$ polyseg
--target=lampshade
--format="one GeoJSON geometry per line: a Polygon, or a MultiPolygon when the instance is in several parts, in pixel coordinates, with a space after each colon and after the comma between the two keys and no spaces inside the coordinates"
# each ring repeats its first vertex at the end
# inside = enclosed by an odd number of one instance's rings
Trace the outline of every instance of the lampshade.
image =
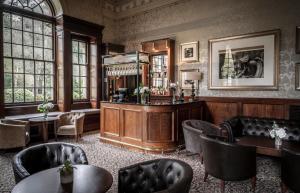
{"type": "Polygon", "coordinates": [[[183,80],[191,81],[191,80],[195,81],[193,80],[201,80],[201,73],[199,72],[182,72],[182,76],[183,80]]]}

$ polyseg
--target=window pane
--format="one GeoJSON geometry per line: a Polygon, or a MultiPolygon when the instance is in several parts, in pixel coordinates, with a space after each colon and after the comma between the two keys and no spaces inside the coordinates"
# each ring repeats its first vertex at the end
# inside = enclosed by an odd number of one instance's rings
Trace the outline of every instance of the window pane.
{"type": "Polygon", "coordinates": [[[44,74],[44,62],[35,62],[35,73],[38,74],[44,74]]]}
{"type": "Polygon", "coordinates": [[[79,72],[79,65],[73,65],[73,76],[79,76],[80,75],[79,72]]]}
{"type": "Polygon", "coordinates": [[[11,42],[11,30],[6,28],[4,28],[3,31],[3,36],[4,42],[11,42]]]}
{"type": "Polygon", "coordinates": [[[80,98],[80,93],[79,88],[73,88],[73,99],[75,100],[79,100],[80,98]]]}
{"type": "Polygon", "coordinates": [[[53,63],[49,62],[46,62],[45,65],[45,74],[54,74],[53,69],[54,66],[53,63]]]}
{"type": "Polygon", "coordinates": [[[34,102],[34,88],[25,88],[25,102],[34,102]]]}
{"type": "Polygon", "coordinates": [[[79,54],[79,64],[86,64],[86,55],[84,54],[79,54]]]}
{"type": "Polygon", "coordinates": [[[34,20],[34,31],[35,33],[39,33],[42,34],[43,32],[43,22],[42,21],[34,20]]]}
{"type": "Polygon", "coordinates": [[[78,51],[78,42],[76,41],[72,41],[72,49],[74,53],[77,53],[78,51]]]}
{"type": "Polygon", "coordinates": [[[80,87],[87,87],[87,78],[85,77],[81,77],[80,80],[80,87]]]}
{"type": "Polygon", "coordinates": [[[12,15],[12,28],[22,30],[22,17],[17,15],[12,15]]]}
{"type": "Polygon", "coordinates": [[[40,6],[39,5],[37,6],[33,9],[34,12],[42,14],[43,12],[40,6]]]}
{"type": "Polygon", "coordinates": [[[5,89],[4,91],[5,95],[4,99],[5,97],[5,103],[12,103],[13,102],[12,89],[5,89]]]}
{"type": "Polygon", "coordinates": [[[6,56],[10,57],[11,55],[11,44],[4,43],[4,54],[3,52],[4,56],[6,56]]]}
{"type": "Polygon", "coordinates": [[[12,88],[13,84],[12,86],[12,74],[6,73],[4,73],[4,85],[5,89],[7,89],[12,88]]]}
{"type": "Polygon", "coordinates": [[[53,76],[51,75],[47,75],[46,77],[45,75],[45,80],[46,82],[45,87],[53,87],[54,83],[53,85],[53,76]]]}
{"type": "Polygon", "coordinates": [[[14,66],[13,65],[14,71],[14,73],[24,73],[24,67],[23,60],[19,60],[15,59],[13,62],[14,66]]]}
{"type": "Polygon", "coordinates": [[[50,35],[51,37],[53,33],[52,32],[52,24],[50,23],[44,23],[44,34],[46,35],[50,35]]]}
{"type": "Polygon", "coordinates": [[[77,53],[73,53],[73,61],[72,59],[73,63],[78,64],[78,54],[77,53]]]}
{"type": "Polygon", "coordinates": [[[25,60],[25,73],[35,74],[34,73],[34,62],[29,60],[25,60]]]}
{"type": "Polygon", "coordinates": [[[11,28],[11,15],[9,13],[5,13],[4,11],[3,16],[3,27],[6,27],[11,28]]]}
{"type": "Polygon", "coordinates": [[[78,77],[73,77],[73,88],[79,88],[80,86],[80,78],[78,77]]]}
{"type": "Polygon", "coordinates": [[[33,47],[25,46],[24,47],[24,58],[31,59],[33,59],[33,47]]]}
{"type": "Polygon", "coordinates": [[[87,76],[87,66],[80,66],[80,75],[83,76],[87,76]]]}
{"type": "Polygon", "coordinates": [[[86,99],[87,97],[87,89],[85,88],[81,88],[81,99],[86,99]]]}
{"type": "Polygon", "coordinates": [[[43,36],[38,34],[34,34],[34,46],[41,47],[43,47],[43,36]]]}
{"type": "Polygon", "coordinates": [[[37,4],[38,3],[34,0],[29,0],[28,5],[30,8],[34,8],[37,4]]]}
{"type": "Polygon", "coordinates": [[[42,9],[44,14],[49,16],[53,15],[52,14],[51,10],[48,4],[44,1],[44,3],[43,1],[40,5],[42,9]]]}
{"type": "Polygon", "coordinates": [[[22,31],[16,30],[12,30],[12,42],[16,44],[22,44],[22,31]]]}
{"type": "Polygon", "coordinates": [[[24,32],[23,34],[24,38],[23,41],[24,45],[27,45],[32,46],[33,44],[33,34],[28,32],[24,32]]]}
{"type": "Polygon", "coordinates": [[[34,75],[29,74],[25,74],[25,87],[34,87],[34,75]]]}
{"type": "Polygon", "coordinates": [[[14,89],[14,102],[19,103],[17,102],[21,103],[19,102],[24,102],[24,89],[18,88],[16,89],[14,89]]]}
{"type": "Polygon", "coordinates": [[[53,55],[52,50],[48,49],[44,49],[44,60],[49,61],[53,61],[53,55]]]}
{"type": "Polygon", "coordinates": [[[44,101],[44,89],[42,88],[37,88],[36,91],[36,101],[44,101]]]}
{"type": "Polygon", "coordinates": [[[52,37],[48,36],[44,36],[44,46],[45,48],[49,48],[52,49],[52,37]]]}
{"type": "Polygon", "coordinates": [[[18,88],[23,87],[24,87],[24,74],[14,74],[13,78],[14,76],[14,87],[20,87],[18,88]]]}
{"type": "Polygon", "coordinates": [[[33,20],[29,18],[24,17],[23,20],[23,29],[24,31],[28,31],[32,32],[33,30],[33,20]]]}
{"type": "Polygon", "coordinates": [[[22,49],[22,45],[14,45],[13,43],[12,48],[13,54],[12,52],[13,56],[13,57],[22,58],[23,56],[22,49]]]}
{"type": "Polygon", "coordinates": [[[79,53],[86,53],[86,43],[80,42],[79,43],[79,53]]]}
{"type": "Polygon", "coordinates": [[[35,46],[34,51],[34,59],[41,60],[43,60],[43,49],[41,48],[36,48],[35,46]]]}
{"type": "Polygon", "coordinates": [[[8,72],[12,73],[12,59],[10,59],[4,58],[4,72],[8,72]]]}
{"type": "Polygon", "coordinates": [[[53,100],[54,99],[53,95],[54,97],[53,92],[53,88],[46,88],[45,90],[46,94],[45,92],[46,96],[46,98],[49,100],[53,100]]]}
{"type": "Polygon", "coordinates": [[[35,83],[36,85],[34,86],[39,87],[44,87],[44,76],[42,75],[36,75],[35,78],[35,83]]]}

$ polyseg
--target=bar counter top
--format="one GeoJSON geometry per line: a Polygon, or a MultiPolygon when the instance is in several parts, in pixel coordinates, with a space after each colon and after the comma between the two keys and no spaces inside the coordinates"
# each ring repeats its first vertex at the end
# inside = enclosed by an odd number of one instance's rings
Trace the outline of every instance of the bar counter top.
{"type": "Polygon", "coordinates": [[[187,104],[198,103],[202,101],[196,100],[191,102],[189,101],[185,101],[181,102],[179,101],[175,103],[163,101],[161,102],[156,101],[145,104],[138,103],[122,102],[117,102],[101,101],[101,103],[104,103],[114,104],[125,105],[131,105],[148,106],[172,106],[183,105],[187,104]]]}

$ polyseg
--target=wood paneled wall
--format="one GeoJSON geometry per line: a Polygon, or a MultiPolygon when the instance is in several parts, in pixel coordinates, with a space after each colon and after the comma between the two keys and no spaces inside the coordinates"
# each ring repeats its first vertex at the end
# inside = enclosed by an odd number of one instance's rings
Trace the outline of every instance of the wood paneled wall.
{"type": "Polygon", "coordinates": [[[244,116],[261,117],[283,119],[290,119],[290,106],[300,106],[300,99],[284,99],[262,98],[237,98],[227,97],[229,98],[223,97],[197,97],[201,100],[205,102],[204,115],[204,119],[213,123],[218,124],[222,123],[224,120],[229,119],[235,116],[244,116]]]}

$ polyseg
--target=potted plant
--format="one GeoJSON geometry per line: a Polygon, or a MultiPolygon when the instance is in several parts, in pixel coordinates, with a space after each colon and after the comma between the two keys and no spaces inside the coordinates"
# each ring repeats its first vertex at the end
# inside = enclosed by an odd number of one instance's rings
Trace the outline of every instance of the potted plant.
{"type": "Polygon", "coordinates": [[[64,162],[63,166],[59,168],[60,176],[61,185],[62,184],[69,184],[73,182],[73,176],[74,174],[73,169],[75,169],[77,168],[73,166],[69,160],[68,160],[64,162]]]}
{"type": "Polygon", "coordinates": [[[47,100],[45,101],[37,107],[38,112],[44,113],[44,118],[46,119],[48,118],[48,114],[50,110],[54,108],[54,105],[50,102],[48,102],[47,100]]]}
{"type": "Polygon", "coordinates": [[[282,140],[286,135],[286,130],[284,128],[280,128],[276,123],[275,121],[272,127],[272,130],[270,130],[270,136],[273,138],[275,138],[275,146],[276,148],[280,148],[282,144],[282,140]]]}

